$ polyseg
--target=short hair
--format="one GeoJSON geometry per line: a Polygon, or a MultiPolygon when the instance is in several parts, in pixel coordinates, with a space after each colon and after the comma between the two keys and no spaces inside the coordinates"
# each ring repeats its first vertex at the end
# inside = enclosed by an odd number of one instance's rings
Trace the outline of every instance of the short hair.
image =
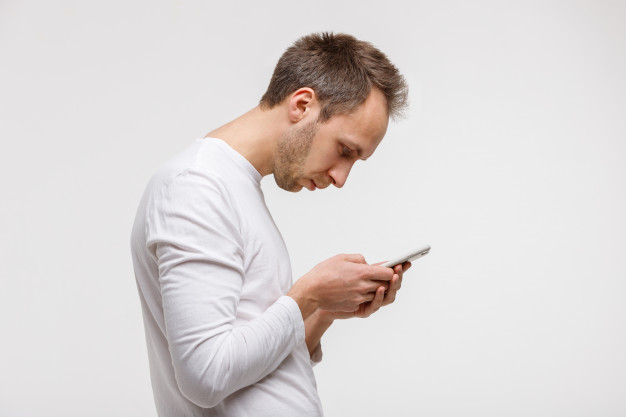
{"type": "Polygon", "coordinates": [[[259,102],[262,109],[272,108],[282,102],[287,96],[300,88],[308,87],[314,90],[322,106],[318,121],[325,122],[336,114],[347,114],[353,111],[363,103],[370,94],[372,87],[378,88],[386,98],[388,114],[394,119],[401,117],[408,104],[408,87],[404,78],[389,60],[386,55],[369,43],[347,34],[323,32],[310,34],[299,39],[283,53],[276,66],[267,90],[259,102]]]}

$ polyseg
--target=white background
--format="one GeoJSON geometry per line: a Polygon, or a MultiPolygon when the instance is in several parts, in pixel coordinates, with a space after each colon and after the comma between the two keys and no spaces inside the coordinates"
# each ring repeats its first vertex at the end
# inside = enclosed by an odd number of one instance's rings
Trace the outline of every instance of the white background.
{"type": "Polygon", "coordinates": [[[413,1],[296,2],[122,1],[0,1],[0,337],[0,416],[154,416],[141,314],[129,253],[129,235],[137,203],[148,178],[161,163],[199,137],[256,105],[283,50],[301,35],[322,30],[351,33],[380,47],[404,73],[411,87],[409,118],[392,125],[373,159],[356,165],[344,189],[290,194],[278,189],[270,176],[263,181],[266,198],[290,250],[295,277],[301,275],[318,262],[339,252],[361,252],[369,262],[384,260],[426,241],[434,249],[407,274],[398,301],[369,319],[337,322],[324,338],[325,360],[315,369],[326,416],[625,416],[626,406],[626,4],[621,1],[413,1]]]}

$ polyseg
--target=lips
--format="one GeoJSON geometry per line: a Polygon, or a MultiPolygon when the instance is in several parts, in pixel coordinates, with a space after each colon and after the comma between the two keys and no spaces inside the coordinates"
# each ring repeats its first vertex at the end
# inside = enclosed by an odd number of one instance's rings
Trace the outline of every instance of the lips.
{"type": "Polygon", "coordinates": [[[318,188],[316,184],[313,180],[310,179],[305,182],[306,185],[303,185],[303,187],[308,189],[310,191],[314,191],[318,188]]]}
{"type": "Polygon", "coordinates": [[[328,187],[332,182],[330,181],[328,181],[323,178],[318,178],[316,182],[316,180],[311,180],[312,184],[315,187],[312,189],[324,189],[328,187]]]}
{"type": "Polygon", "coordinates": [[[312,179],[309,179],[304,187],[311,191],[314,191],[318,189],[323,189],[329,186],[330,184],[329,182],[325,182],[319,183],[312,179]]]}

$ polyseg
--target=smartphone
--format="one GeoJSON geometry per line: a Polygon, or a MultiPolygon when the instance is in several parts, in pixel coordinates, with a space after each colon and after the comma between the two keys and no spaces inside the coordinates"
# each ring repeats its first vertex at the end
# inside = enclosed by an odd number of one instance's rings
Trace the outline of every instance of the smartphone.
{"type": "Polygon", "coordinates": [[[381,265],[381,266],[386,267],[393,267],[397,265],[405,262],[409,262],[424,256],[428,254],[431,248],[428,244],[418,248],[400,257],[396,258],[381,265]]]}

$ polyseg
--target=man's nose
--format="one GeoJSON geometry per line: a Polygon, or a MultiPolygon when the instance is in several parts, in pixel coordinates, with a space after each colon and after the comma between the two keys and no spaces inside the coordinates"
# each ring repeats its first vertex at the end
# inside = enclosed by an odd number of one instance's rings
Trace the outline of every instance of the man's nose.
{"type": "Polygon", "coordinates": [[[344,185],[347,179],[353,165],[353,163],[345,163],[332,168],[329,174],[332,180],[333,185],[338,188],[342,188],[344,185]]]}

